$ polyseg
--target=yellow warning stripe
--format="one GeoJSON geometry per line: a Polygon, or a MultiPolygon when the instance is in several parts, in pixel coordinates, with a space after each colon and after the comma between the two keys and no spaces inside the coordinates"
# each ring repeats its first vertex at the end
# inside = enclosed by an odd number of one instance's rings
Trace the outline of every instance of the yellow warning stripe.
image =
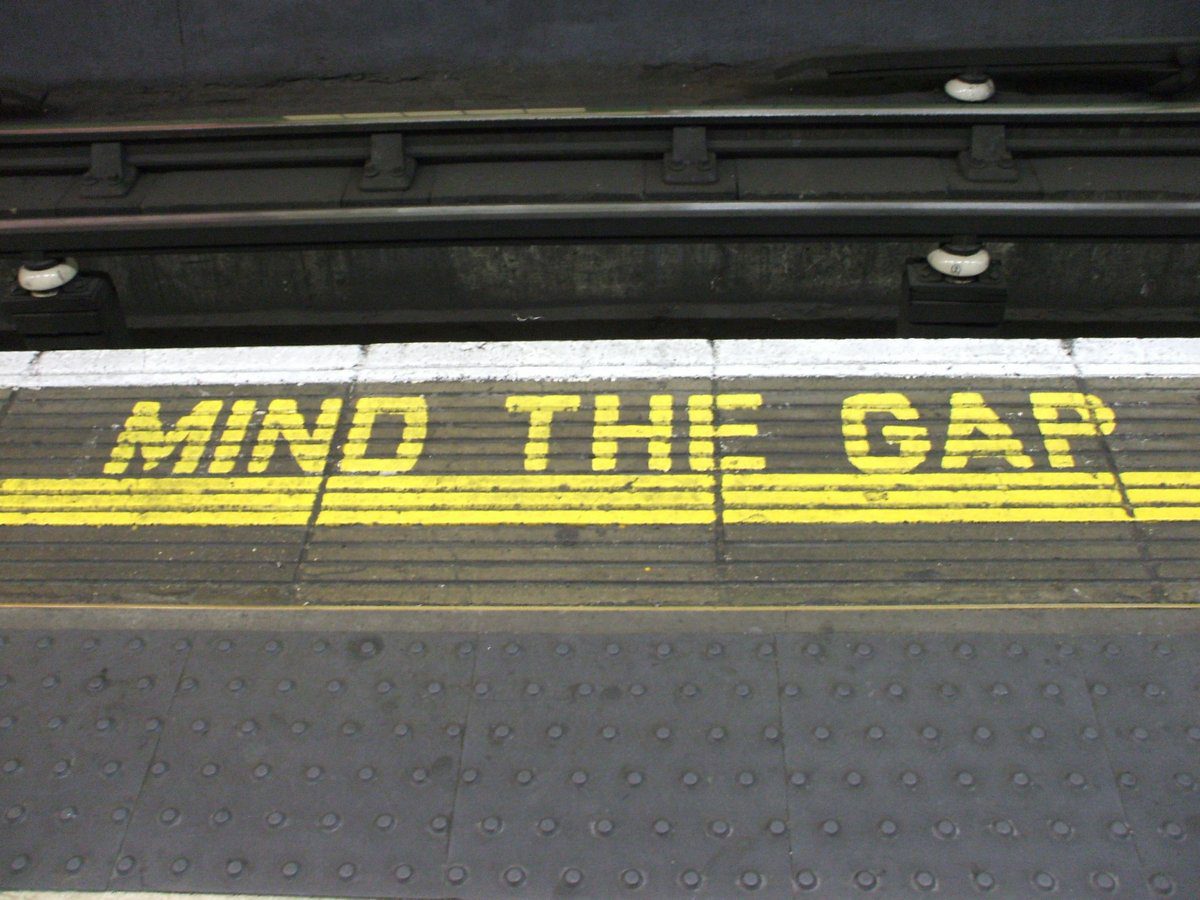
{"type": "Polygon", "coordinates": [[[855,524],[1173,521],[1200,521],[1200,472],[1134,472],[1121,474],[1076,472],[935,473],[914,474],[758,473],[695,474],[351,475],[288,477],[151,476],[136,478],[13,478],[0,480],[0,525],[307,525],[315,513],[317,525],[562,525],[711,524],[720,516],[729,524],[855,524]]]}
{"type": "Polygon", "coordinates": [[[464,475],[332,476],[328,481],[317,525],[706,525],[716,521],[714,476],[701,474],[625,475],[603,474],[556,475],[464,475]]]}
{"type": "Polygon", "coordinates": [[[1121,473],[1122,482],[1131,487],[1161,486],[1200,487],[1200,471],[1135,471],[1121,473]]]}
{"type": "Polygon", "coordinates": [[[326,493],[322,509],[363,509],[400,508],[457,509],[466,508],[489,509],[616,509],[654,507],[665,508],[713,508],[713,492],[647,491],[572,491],[568,492],[510,491],[415,491],[326,493]]]}
{"type": "Polygon", "coordinates": [[[1200,490],[1158,490],[1130,489],[1128,493],[1133,506],[1135,518],[1149,521],[1200,521],[1200,490]]]}
{"type": "Polygon", "coordinates": [[[1121,491],[1114,489],[1061,490],[1057,489],[1011,489],[1002,487],[997,489],[976,489],[954,490],[941,489],[863,490],[808,490],[752,491],[726,490],[722,494],[726,508],[743,507],[780,507],[803,508],[844,507],[855,508],[904,507],[942,507],[949,508],[972,507],[1079,506],[1122,506],[1121,491]]]}
{"type": "Polygon", "coordinates": [[[819,473],[728,475],[723,482],[724,521],[728,524],[899,524],[1019,522],[1099,522],[1129,520],[1124,498],[1112,473],[1059,472],[971,473],[944,472],[913,474],[859,474],[823,476],[819,473]]]}
{"type": "MultiPolygon", "coordinates": [[[[69,496],[69,505],[72,510],[237,510],[312,510],[316,492],[292,493],[257,493],[243,492],[183,493],[164,493],[139,494],[75,494],[69,496]]],[[[63,509],[64,496],[51,494],[36,494],[16,495],[0,494],[0,511],[19,510],[46,510],[63,509]]]]}
{"type": "Polygon", "coordinates": [[[86,526],[305,526],[310,521],[321,484],[321,477],[217,477],[167,476],[132,478],[11,478],[0,481],[0,525],[86,526]]]}
{"type": "Polygon", "coordinates": [[[907,524],[1054,523],[1127,521],[1130,517],[1125,508],[1063,507],[1042,508],[1034,507],[988,508],[951,507],[939,509],[871,509],[849,510],[817,509],[725,509],[722,520],[728,524],[797,524],[820,525],[855,524],[907,524]]]}
{"type": "Polygon", "coordinates": [[[682,490],[702,490],[710,492],[715,488],[716,480],[712,475],[696,474],[649,474],[645,475],[581,474],[568,475],[534,474],[504,475],[456,474],[452,475],[376,475],[356,476],[334,475],[328,479],[327,490],[331,492],[346,490],[414,491],[508,491],[531,490],[547,491],[682,490]]]}
{"type": "Polygon", "coordinates": [[[724,475],[722,481],[725,488],[778,490],[852,488],[856,489],[951,488],[994,488],[1114,486],[1117,482],[1116,476],[1107,472],[942,472],[909,474],[839,473],[729,473],[724,475]]]}
{"type": "Polygon", "coordinates": [[[47,495],[90,493],[125,494],[207,494],[215,492],[259,493],[280,494],[307,492],[315,493],[320,488],[321,476],[292,477],[250,476],[226,477],[205,477],[166,475],[159,477],[116,478],[11,478],[0,480],[0,496],[12,494],[47,495]]]}
{"type": "Polygon", "coordinates": [[[707,525],[716,522],[715,509],[698,510],[675,508],[653,509],[535,509],[495,508],[450,510],[428,509],[402,510],[360,510],[348,511],[323,509],[316,520],[318,525],[647,525],[707,525]]]}
{"type": "Polygon", "coordinates": [[[819,473],[755,474],[729,474],[723,480],[724,521],[728,524],[887,524],[1027,522],[1087,522],[1120,521],[1130,517],[1112,473],[1061,472],[941,473],[823,475],[819,473]]]}
{"type": "Polygon", "coordinates": [[[306,526],[311,518],[311,507],[299,512],[261,512],[250,510],[157,512],[138,512],[114,510],[0,513],[0,526],[32,525],[47,526],[264,526],[306,526]]]}

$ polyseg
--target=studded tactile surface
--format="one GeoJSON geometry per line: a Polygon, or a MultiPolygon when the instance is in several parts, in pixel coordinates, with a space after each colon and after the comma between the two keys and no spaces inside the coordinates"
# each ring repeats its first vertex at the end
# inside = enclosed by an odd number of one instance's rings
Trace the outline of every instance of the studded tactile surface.
{"type": "Polygon", "coordinates": [[[4,888],[128,889],[359,896],[730,896],[739,894],[836,896],[1198,896],[1200,888],[1200,642],[1194,637],[1095,637],[840,633],[531,635],[268,632],[36,632],[6,632],[0,648],[0,881],[4,888]]]}
{"type": "Polygon", "coordinates": [[[0,841],[4,857],[2,875],[5,884],[99,890],[107,886],[141,788],[168,720],[173,695],[189,649],[185,642],[158,634],[136,634],[59,632],[34,634],[18,633],[0,635],[0,794],[3,813],[0,841]]]}

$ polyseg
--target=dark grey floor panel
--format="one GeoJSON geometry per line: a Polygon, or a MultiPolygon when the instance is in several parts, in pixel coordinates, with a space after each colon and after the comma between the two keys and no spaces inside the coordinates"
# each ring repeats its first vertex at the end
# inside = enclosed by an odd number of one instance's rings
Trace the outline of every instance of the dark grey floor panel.
{"type": "Polygon", "coordinates": [[[834,896],[861,890],[892,897],[936,890],[953,897],[992,892],[999,896],[1118,894],[1143,896],[1137,853],[1131,843],[1111,839],[1108,825],[1122,818],[1120,803],[1084,684],[1050,640],[983,636],[897,639],[863,636],[787,637],[780,658],[785,686],[784,724],[788,758],[794,858],[799,886],[824,884],[834,896]]]}
{"type": "Polygon", "coordinates": [[[572,896],[609,897],[630,891],[728,896],[742,889],[788,890],[787,809],[782,792],[783,758],[772,638],[627,636],[604,638],[520,638],[490,642],[479,671],[489,690],[474,707],[464,757],[464,773],[472,776],[461,792],[450,858],[467,868],[471,860],[472,893],[480,896],[521,886],[538,895],[569,891],[572,896]]]}
{"type": "Polygon", "coordinates": [[[190,647],[183,639],[162,633],[132,634],[113,632],[56,632],[0,634],[0,826],[0,885],[97,891],[107,887],[153,754],[171,720],[168,712],[190,647]]]}
{"type": "Polygon", "coordinates": [[[474,658],[468,641],[450,636],[412,638],[267,634],[201,636],[179,691],[171,723],[155,758],[162,774],[152,770],[131,827],[126,849],[137,864],[113,883],[121,889],[356,895],[435,894],[444,888],[442,869],[446,857],[474,658]]]}
{"type": "Polygon", "coordinates": [[[1122,823],[1132,831],[1154,896],[1200,897],[1200,648],[1196,642],[1158,638],[1127,638],[1089,643],[1083,666],[1111,765],[1115,771],[1124,813],[1122,823]]]}
{"type": "Polygon", "coordinates": [[[1200,897],[1200,641],[1193,637],[804,634],[355,634],[231,630],[205,633],[8,633],[0,652],[0,887],[419,897],[904,896],[1200,897]]]}

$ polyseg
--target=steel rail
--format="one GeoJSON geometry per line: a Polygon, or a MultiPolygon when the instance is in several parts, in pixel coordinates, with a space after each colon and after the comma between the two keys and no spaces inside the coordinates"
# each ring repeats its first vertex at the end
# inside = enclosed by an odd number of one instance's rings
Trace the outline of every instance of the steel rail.
{"type": "MultiPolygon", "coordinates": [[[[200,141],[177,145],[128,143],[124,159],[140,169],[235,168],[258,166],[304,166],[361,165],[369,156],[369,143],[364,135],[350,139],[341,137],[322,142],[315,139],[291,139],[274,146],[229,144],[209,147],[200,141]]],[[[455,141],[449,137],[416,137],[406,147],[406,154],[419,162],[631,159],[659,157],[670,149],[670,135],[665,133],[605,139],[528,141],[513,140],[511,135],[495,135],[493,141],[455,141]]],[[[772,137],[734,137],[714,133],[707,146],[724,158],[757,157],[804,158],[863,156],[950,155],[969,147],[969,131],[941,131],[932,134],[784,135],[772,137]]],[[[1091,156],[1107,154],[1176,155],[1200,153],[1200,127],[1191,135],[1118,135],[1087,132],[1072,136],[1012,132],[1007,141],[1008,150],[1025,155],[1072,155],[1091,156]]],[[[22,148],[0,146],[0,172],[11,174],[84,173],[89,167],[88,145],[50,146],[33,145],[22,148]]]]}
{"type": "Polygon", "coordinates": [[[1025,237],[1086,238],[1091,237],[1200,238],[1200,201],[898,200],[841,201],[672,201],[491,204],[252,210],[118,215],[60,216],[0,220],[0,249],[11,252],[35,249],[108,250],[380,242],[437,242],[571,239],[869,237],[938,236],[966,231],[992,240],[1025,237]]]}
{"type": "Polygon", "coordinates": [[[103,122],[72,124],[27,121],[0,125],[0,144],[54,141],[81,142],[293,134],[309,134],[315,131],[338,133],[369,133],[374,130],[426,130],[450,127],[472,129],[509,125],[528,127],[632,125],[811,124],[865,124],[896,125],[941,123],[950,124],[1011,124],[1053,122],[1076,124],[1103,119],[1123,123],[1162,123],[1200,122],[1200,103],[1188,101],[1166,102],[1126,102],[1095,104],[1076,101],[1057,103],[998,102],[981,105],[944,102],[857,105],[848,102],[811,104],[624,110],[586,109],[440,110],[401,112],[311,114],[237,120],[103,122]]]}

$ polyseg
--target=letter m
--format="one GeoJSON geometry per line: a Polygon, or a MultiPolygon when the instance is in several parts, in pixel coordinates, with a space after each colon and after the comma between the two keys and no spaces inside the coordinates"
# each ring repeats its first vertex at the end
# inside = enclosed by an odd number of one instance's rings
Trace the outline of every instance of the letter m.
{"type": "Polygon", "coordinates": [[[139,451],[143,460],[143,471],[150,471],[179,451],[171,474],[186,474],[194,472],[210,438],[223,405],[223,400],[205,400],[197,403],[191,411],[179,418],[169,430],[165,428],[160,416],[161,403],[153,401],[136,402],[104,468],[105,475],[120,475],[125,473],[139,451]]]}

